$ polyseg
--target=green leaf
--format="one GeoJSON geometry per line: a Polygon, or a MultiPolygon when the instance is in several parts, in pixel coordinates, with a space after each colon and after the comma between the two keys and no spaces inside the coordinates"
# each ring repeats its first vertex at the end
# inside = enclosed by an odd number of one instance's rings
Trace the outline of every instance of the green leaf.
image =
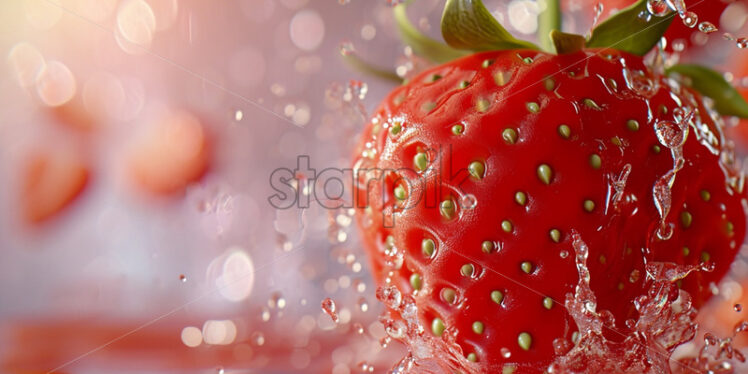
{"type": "Polygon", "coordinates": [[[441,22],[442,35],[447,44],[455,48],[475,51],[521,49],[539,49],[536,45],[526,41],[516,39],[502,26],[484,6],[481,0],[447,0],[441,22]]]}
{"type": "Polygon", "coordinates": [[[585,38],[579,35],[564,33],[555,29],[550,32],[549,40],[551,40],[558,54],[564,54],[573,53],[579,51],[583,49],[585,45],[585,38]]]}
{"type": "Polygon", "coordinates": [[[636,55],[643,56],[648,52],[658,43],[673,20],[674,12],[662,18],[651,16],[648,21],[639,17],[642,12],[648,12],[646,8],[646,0],[640,0],[633,5],[622,10],[609,18],[594,29],[587,43],[587,48],[611,48],[636,55]]]}
{"type": "Polygon", "coordinates": [[[562,21],[560,5],[560,0],[545,0],[546,8],[538,17],[538,23],[537,36],[543,49],[552,53],[555,42],[552,38],[551,32],[562,30],[562,21]]]}
{"type": "Polygon", "coordinates": [[[430,38],[424,35],[415,27],[412,24],[408,18],[406,10],[407,3],[403,3],[394,7],[394,17],[404,43],[410,46],[417,55],[437,63],[444,63],[467,55],[467,53],[457,50],[439,41],[430,38]]]}
{"type": "Polygon", "coordinates": [[[748,118],[748,104],[739,92],[717,71],[699,65],[681,64],[670,67],[665,71],[669,75],[675,72],[682,77],[688,77],[690,82],[684,82],[703,95],[708,97],[714,100],[715,108],[720,114],[736,116],[742,118],[748,118]]]}
{"type": "Polygon", "coordinates": [[[374,66],[374,65],[364,60],[354,53],[348,53],[346,54],[341,54],[343,61],[354,70],[368,76],[374,76],[386,80],[400,84],[404,80],[393,71],[374,66]]]}

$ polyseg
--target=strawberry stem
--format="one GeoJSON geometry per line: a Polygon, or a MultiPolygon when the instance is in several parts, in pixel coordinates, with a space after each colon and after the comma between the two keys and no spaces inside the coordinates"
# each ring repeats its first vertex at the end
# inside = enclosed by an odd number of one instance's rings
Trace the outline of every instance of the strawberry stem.
{"type": "Polygon", "coordinates": [[[373,76],[399,84],[403,83],[403,79],[397,75],[394,71],[378,67],[366,61],[354,53],[347,54],[343,54],[342,58],[345,63],[355,71],[359,72],[367,76],[373,76]]]}
{"type": "Polygon", "coordinates": [[[585,39],[580,35],[564,33],[556,29],[550,31],[549,40],[551,40],[557,54],[567,54],[576,52],[582,50],[585,45],[585,39]]]}
{"type": "Polygon", "coordinates": [[[554,44],[551,38],[550,33],[555,30],[561,31],[562,27],[562,21],[560,7],[560,0],[545,0],[546,7],[545,10],[540,13],[538,17],[538,27],[537,34],[538,40],[544,50],[550,52],[554,52],[554,44]]]}

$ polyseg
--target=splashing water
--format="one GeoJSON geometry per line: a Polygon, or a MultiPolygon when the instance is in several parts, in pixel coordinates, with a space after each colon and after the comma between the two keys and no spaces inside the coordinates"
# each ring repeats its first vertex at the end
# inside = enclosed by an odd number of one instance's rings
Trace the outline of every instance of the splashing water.
{"type": "MultiPolygon", "coordinates": [[[[650,285],[647,294],[638,297],[634,304],[639,314],[638,320],[626,320],[626,324],[631,330],[622,342],[611,342],[604,337],[604,328],[622,334],[614,329],[615,323],[609,312],[596,310],[596,298],[589,285],[590,278],[586,263],[588,252],[587,246],[577,232],[573,230],[572,235],[574,248],[576,253],[576,263],[580,278],[574,294],[567,294],[565,306],[581,331],[584,331],[577,344],[548,367],[548,372],[556,374],[610,373],[625,374],[663,374],[670,373],[671,356],[676,347],[694,338],[697,325],[695,323],[696,311],[687,292],[678,289],[675,283],[692,272],[710,269],[699,267],[685,267],[670,263],[661,263],[653,262],[646,265],[646,272],[650,285]]],[[[556,341],[557,353],[562,353],[572,344],[564,341],[556,341]]]]}
{"type": "Polygon", "coordinates": [[[733,342],[737,335],[748,330],[748,321],[742,321],[737,323],[733,331],[733,336],[720,339],[709,333],[704,334],[703,344],[696,357],[688,357],[678,360],[678,365],[673,373],[676,374],[699,373],[718,374],[731,374],[736,373],[736,363],[746,363],[745,356],[739,351],[734,348],[733,342]]]}
{"type": "Polygon", "coordinates": [[[656,135],[660,143],[671,150],[673,161],[673,168],[664,175],[658,179],[653,187],[653,196],[654,202],[660,216],[660,226],[655,233],[660,239],[665,240],[669,239],[672,235],[672,225],[669,225],[666,220],[671,208],[671,191],[677,172],[683,168],[685,162],[682,149],[683,145],[688,134],[689,128],[688,123],[693,119],[693,110],[688,109],[684,114],[682,110],[679,110],[673,114],[677,122],[665,121],[658,121],[654,126],[656,135]]]}
{"type": "Polygon", "coordinates": [[[592,31],[597,25],[602,14],[604,10],[604,5],[600,2],[596,3],[593,9],[594,12],[592,24],[590,27],[589,31],[584,35],[588,38],[588,40],[591,35],[592,31]]]}
{"type": "MultiPolygon", "coordinates": [[[[615,329],[615,319],[609,311],[597,311],[596,297],[590,286],[590,274],[587,264],[589,249],[576,230],[571,231],[579,280],[574,293],[566,294],[565,307],[582,333],[574,342],[557,338],[553,343],[557,358],[546,370],[553,374],[596,374],[601,373],[624,374],[725,374],[734,372],[725,370],[734,366],[733,361],[744,362],[744,356],[732,347],[732,338],[718,339],[707,333],[705,344],[696,357],[689,357],[674,361],[671,356],[677,347],[692,340],[697,335],[696,310],[692,304],[690,295],[675,284],[694,271],[713,271],[714,265],[683,266],[672,263],[650,262],[645,265],[648,292],[633,301],[639,317],[624,322],[628,329],[625,333],[615,329]],[[611,331],[625,338],[620,341],[609,341],[604,334],[611,331]]],[[[390,285],[377,288],[376,297],[389,309],[380,318],[387,334],[381,343],[384,348],[393,339],[404,342],[410,351],[390,370],[388,374],[445,374],[457,372],[473,372],[472,363],[465,359],[462,350],[455,342],[455,332],[448,327],[440,339],[428,333],[418,318],[418,310],[413,298],[390,285]]],[[[748,321],[736,325],[735,334],[748,330],[748,321]]],[[[500,353],[507,357],[512,354],[504,348],[500,353]]]]}
{"type": "Polygon", "coordinates": [[[455,343],[455,333],[448,328],[443,334],[443,338],[437,338],[427,332],[418,317],[418,309],[413,298],[408,295],[404,295],[394,286],[384,286],[378,288],[376,292],[377,299],[388,307],[389,311],[380,316],[380,321],[384,326],[389,338],[393,338],[403,342],[409,347],[409,353],[390,370],[389,374],[431,374],[452,373],[456,371],[470,372],[469,367],[470,363],[465,361],[462,349],[455,343]],[[398,314],[400,318],[396,318],[398,314]]]}

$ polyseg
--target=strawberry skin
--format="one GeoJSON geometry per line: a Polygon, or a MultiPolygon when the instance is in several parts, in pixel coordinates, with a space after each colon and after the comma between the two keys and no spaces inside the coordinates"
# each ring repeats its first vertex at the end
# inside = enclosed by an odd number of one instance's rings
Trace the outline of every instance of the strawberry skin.
{"type": "Polygon", "coordinates": [[[636,317],[632,300],[646,291],[643,252],[649,250],[648,260],[692,264],[709,261],[715,264],[715,271],[695,273],[681,283],[699,305],[711,296],[709,285],[723,277],[743,240],[745,224],[742,184],[732,166],[719,121],[715,122],[695,92],[670,85],[646,68],[641,58],[621,52],[587,50],[559,57],[540,52],[515,50],[475,54],[426,71],[388,95],[365,130],[354,157],[355,189],[359,225],[377,280],[414,295],[422,324],[435,335],[456,334],[456,341],[477,372],[542,373],[555,356],[554,339],[572,340],[576,325],[561,303],[578,282],[571,232],[576,231],[590,248],[591,286],[597,297],[598,308],[612,311],[621,332],[626,319],[636,317]],[[693,112],[682,151],[685,163],[672,184],[669,210],[660,202],[671,236],[665,240],[658,238],[661,220],[652,187],[674,166],[674,152],[659,142],[655,128],[677,128],[676,119],[693,112]]]}

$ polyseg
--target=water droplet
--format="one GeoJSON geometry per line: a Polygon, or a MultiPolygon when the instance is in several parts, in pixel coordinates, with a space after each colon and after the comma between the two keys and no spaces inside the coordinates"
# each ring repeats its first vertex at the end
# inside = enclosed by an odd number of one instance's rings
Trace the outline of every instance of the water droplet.
{"type": "Polygon", "coordinates": [[[265,342],[265,338],[263,333],[261,332],[256,332],[252,334],[251,338],[251,342],[258,346],[263,346],[265,342]]]}
{"type": "Polygon", "coordinates": [[[219,374],[224,374],[225,372],[224,368],[220,366],[216,368],[216,373],[219,374]]]}
{"type": "Polygon", "coordinates": [[[723,39],[725,40],[732,41],[736,40],[735,36],[729,33],[724,33],[723,35],[723,39]]]}
{"type": "Polygon", "coordinates": [[[234,114],[234,118],[237,123],[243,119],[243,112],[240,110],[236,110],[234,114]]]}
{"type": "Polygon", "coordinates": [[[672,45],[672,49],[677,52],[681,52],[685,50],[686,46],[686,44],[685,40],[681,39],[677,39],[673,41],[672,45]]]}
{"type": "Polygon", "coordinates": [[[263,322],[266,322],[270,320],[271,315],[269,310],[267,307],[263,307],[262,309],[261,318],[263,322]]]}
{"type": "Polygon", "coordinates": [[[741,321],[735,326],[734,331],[735,335],[736,334],[741,332],[748,331],[748,321],[741,321]]]}
{"type": "Polygon", "coordinates": [[[504,347],[503,346],[500,350],[501,356],[507,359],[511,357],[511,352],[508,348],[504,347]]]}
{"type": "Polygon", "coordinates": [[[179,280],[184,283],[185,282],[187,281],[187,277],[183,274],[180,274],[179,276],[179,280]]]}
{"type": "Polygon", "coordinates": [[[652,14],[647,10],[643,10],[638,14],[638,18],[646,22],[648,22],[651,20],[652,14]]]}
{"type": "MultiPolygon", "coordinates": [[[[593,10],[594,12],[593,21],[589,31],[587,32],[587,36],[591,35],[592,29],[594,29],[598,22],[603,12],[604,8],[603,4],[599,2],[594,5],[593,10]]],[[[641,17],[641,14],[638,15],[641,17]]]]}
{"type": "Polygon", "coordinates": [[[374,366],[370,364],[365,361],[361,361],[363,362],[358,363],[357,367],[363,372],[366,373],[370,373],[374,371],[374,366]]]}
{"type": "Polygon", "coordinates": [[[685,15],[682,20],[684,25],[690,28],[694,28],[698,23],[698,15],[691,11],[689,11],[685,13],[685,15]]]}
{"type": "Polygon", "coordinates": [[[363,334],[365,331],[363,326],[359,323],[354,323],[353,326],[353,330],[358,334],[363,334]]]}
{"type": "Polygon", "coordinates": [[[379,342],[381,347],[384,348],[386,348],[389,344],[390,343],[392,338],[390,336],[386,336],[382,338],[381,338],[379,342]]]}
{"type": "Polygon", "coordinates": [[[748,48],[748,38],[744,37],[743,37],[736,39],[736,44],[738,48],[743,49],[748,48]]]}
{"type": "Polygon", "coordinates": [[[461,207],[464,209],[469,210],[474,209],[477,205],[477,199],[474,195],[470,194],[465,194],[461,199],[461,207]]]}
{"type": "Polygon", "coordinates": [[[735,312],[741,312],[742,310],[742,305],[740,304],[735,304],[733,308],[735,312]]]}
{"type": "Polygon", "coordinates": [[[337,313],[336,312],[336,305],[334,301],[330,298],[326,298],[322,301],[321,306],[323,311],[328,315],[329,315],[334,323],[338,323],[339,321],[339,317],[337,313]]]}
{"type": "Polygon", "coordinates": [[[353,287],[356,291],[357,292],[361,293],[365,292],[366,288],[366,286],[365,282],[358,278],[353,281],[353,287]]]}
{"type": "Polygon", "coordinates": [[[717,27],[713,24],[711,22],[705,21],[700,23],[698,27],[700,32],[707,34],[710,33],[715,32],[717,31],[717,27]]]}
{"type": "Polygon", "coordinates": [[[686,9],[686,5],[684,0],[666,0],[667,6],[672,10],[677,12],[681,18],[685,18],[686,9]]]}
{"type": "MultiPolygon", "coordinates": [[[[363,100],[368,92],[368,85],[364,82],[357,80],[350,80],[347,89],[347,93],[349,92],[353,97],[357,97],[359,100],[363,100]]],[[[344,99],[346,96],[344,94],[344,99]]]]}
{"type": "Polygon", "coordinates": [[[676,148],[681,146],[685,142],[686,134],[683,128],[685,127],[670,121],[658,121],[655,125],[655,131],[658,139],[661,144],[668,148],[676,148]]]}
{"type": "Polygon", "coordinates": [[[368,310],[368,304],[367,300],[363,297],[362,297],[358,300],[357,304],[359,308],[362,312],[367,312],[368,310]]]}
{"type": "Polygon", "coordinates": [[[641,274],[639,270],[637,268],[630,273],[629,281],[632,283],[634,283],[638,281],[640,277],[641,274]]]}
{"type": "Polygon", "coordinates": [[[348,41],[343,41],[339,46],[339,50],[341,55],[343,56],[347,56],[351,55],[355,52],[355,48],[352,42],[348,41]]]}
{"type": "Polygon", "coordinates": [[[565,250],[561,250],[559,254],[562,259],[564,259],[568,257],[569,256],[569,252],[565,250]]]}
{"type": "Polygon", "coordinates": [[[384,322],[385,326],[385,332],[391,337],[395,339],[401,339],[404,337],[406,329],[405,325],[402,321],[398,320],[388,320],[384,322]]]}
{"type": "Polygon", "coordinates": [[[382,302],[388,307],[392,309],[398,309],[402,302],[402,295],[400,291],[396,287],[392,286],[386,287],[379,287],[376,292],[376,296],[378,300],[382,302]]]}
{"type": "Polygon", "coordinates": [[[663,0],[647,0],[646,6],[649,13],[655,16],[659,17],[663,17],[670,13],[670,9],[667,3],[663,0]]]}

